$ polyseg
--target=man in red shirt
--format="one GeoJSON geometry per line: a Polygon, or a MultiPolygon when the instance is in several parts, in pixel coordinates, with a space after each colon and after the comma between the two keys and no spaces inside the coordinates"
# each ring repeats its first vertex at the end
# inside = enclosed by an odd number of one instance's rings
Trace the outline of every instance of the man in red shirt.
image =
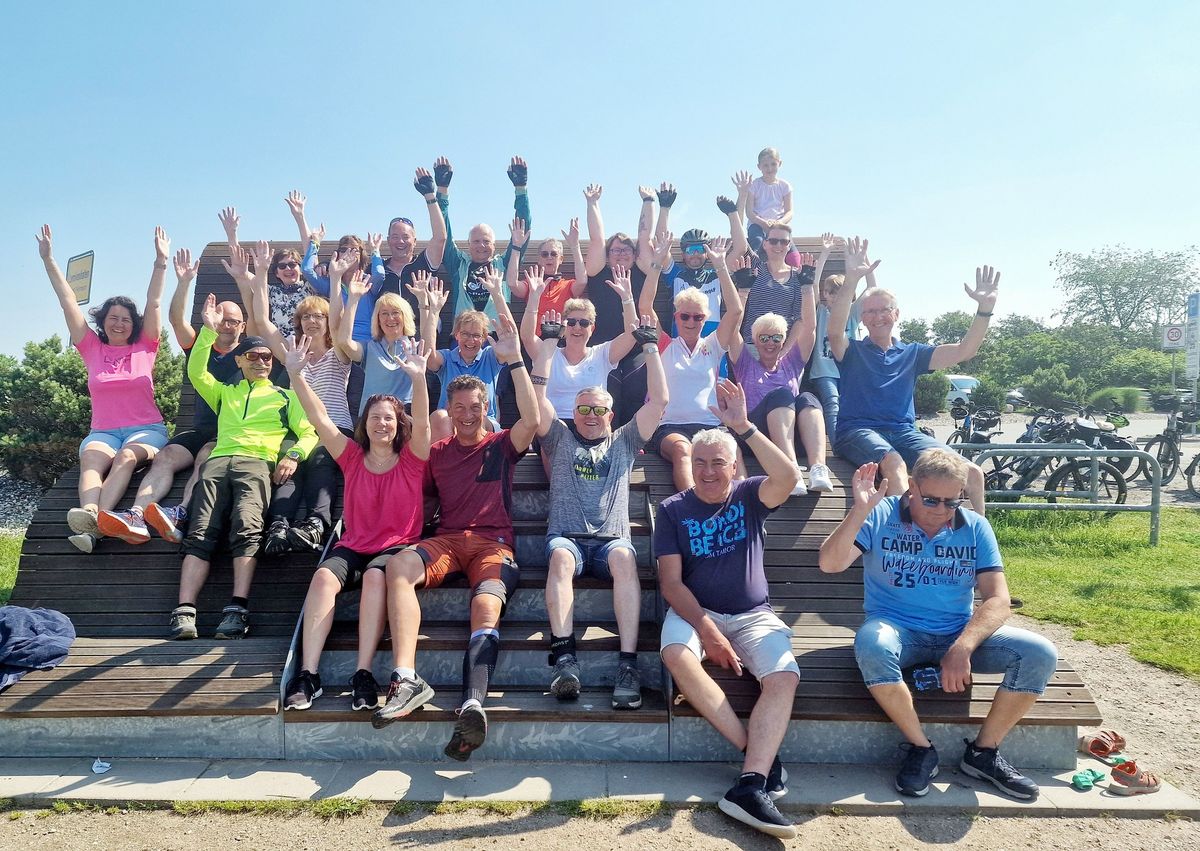
{"type": "Polygon", "coordinates": [[[514,466],[532,442],[539,424],[538,405],[520,351],[516,327],[509,316],[500,316],[498,340],[492,345],[500,362],[510,367],[520,419],[511,429],[487,432],[487,387],[475,376],[457,376],[447,387],[448,409],[455,433],[431,446],[425,484],[440,496],[439,533],[393,556],[386,567],[388,603],[395,666],[385,705],[376,711],[372,724],[379,729],[432,700],[434,690],[415,672],[415,658],[421,615],[416,589],[438,587],[452,574],[465,573],[471,589],[470,637],[463,664],[463,700],[446,755],[463,762],[486,740],[487,720],[482,704],[499,653],[499,622],[504,606],[519,577],[510,510],[514,466]]]}

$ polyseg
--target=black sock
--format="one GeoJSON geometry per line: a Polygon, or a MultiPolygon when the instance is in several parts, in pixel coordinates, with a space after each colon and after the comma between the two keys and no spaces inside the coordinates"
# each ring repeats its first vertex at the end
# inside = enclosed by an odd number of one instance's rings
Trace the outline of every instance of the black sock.
{"type": "Polygon", "coordinates": [[[631,652],[619,651],[619,662],[623,663],[627,662],[636,665],[637,661],[637,652],[631,652]]]}
{"type": "Polygon", "coordinates": [[[197,609],[195,602],[186,602],[184,603],[179,603],[178,606],[179,607],[187,606],[195,610],[197,609]]]}
{"type": "Polygon", "coordinates": [[[549,664],[554,665],[560,656],[565,655],[576,655],[576,645],[574,633],[564,637],[554,636],[552,633],[550,644],[550,657],[549,664]]]}
{"type": "Polygon", "coordinates": [[[474,699],[482,703],[486,697],[489,681],[497,662],[499,651],[499,639],[497,634],[490,632],[471,636],[463,662],[463,701],[474,699]]]}
{"type": "Polygon", "coordinates": [[[231,599],[231,605],[239,606],[243,608],[248,608],[248,598],[244,597],[234,596],[231,599]]]}
{"type": "Polygon", "coordinates": [[[745,772],[739,776],[737,784],[740,787],[750,787],[765,791],[766,781],[766,777],[762,774],[755,772],[745,772]]]}

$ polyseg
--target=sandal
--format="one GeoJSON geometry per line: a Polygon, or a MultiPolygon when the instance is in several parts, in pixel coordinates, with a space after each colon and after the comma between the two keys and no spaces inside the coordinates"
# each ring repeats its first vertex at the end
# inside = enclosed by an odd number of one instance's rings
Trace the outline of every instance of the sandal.
{"type": "Polygon", "coordinates": [[[1124,750],[1127,743],[1123,736],[1113,730],[1102,730],[1081,736],[1078,743],[1079,752],[1093,757],[1110,765],[1114,764],[1110,758],[1115,754],[1124,750]]]}
{"type": "Polygon", "coordinates": [[[1135,761],[1131,760],[1113,767],[1112,778],[1108,788],[1113,795],[1129,796],[1153,793],[1161,790],[1161,781],[1154,774],[1140,770],[1137,766],[1135,761]]]}
{"type": "Polygon", "coordinates": [[[1087,791],[1093,788],[1095,784],[1106,777],[1105,773],[1099,771],[1094,769],[1089,768],[1080,770],[1073,775],[1071,781],[1071,785],[1079,791],[1087,791]]]}

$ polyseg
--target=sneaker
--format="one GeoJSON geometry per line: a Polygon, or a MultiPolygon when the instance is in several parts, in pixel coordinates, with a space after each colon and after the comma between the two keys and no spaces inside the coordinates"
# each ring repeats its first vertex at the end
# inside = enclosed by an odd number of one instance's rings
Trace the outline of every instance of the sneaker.
{"type": "Polygon", "coordinates": [[[930,780],[938,775],[938,755],[932,744],[927,748],[919,747],[905,741],[899,748],[907,752],[895,781],[895,787],[901,794],[913,797],[921,797],[928,793],[930,780]]]}
{"type": "Polygon", "coordinates": [[[612,696],[612,708],[617,709],[638,709],[642,704],[642,697],[640,689],[640,675],[635,663],[621,662],[618,669],[612,696]]]}
{"type": "Polygon", "coordinates": [[[291,550],[301,552],[321,550],[325,532],[325,526],[322,520],[316,517],[309,517],[293,526],[286,532],[286,542],[291,550]]]}
{"type": "Polygon", "coordinates": [[[215,639],[240,639],[247,636],[250,630],[248,609],[237,605],[229,605],[222,610],[223,618],[214,635],[215,639]]]}
{"type": "Polygon", "coordinates": [[[451,739],[444,749],[444,754],[457,761],[465,761],[469,759],[473,751],[482,746],[486,738],[487,728],[486,714],[481,706],[473,704],[456,710],[458,716],[451,739]]]}
{"type": "Polygon", "coordinates": [[[551,693],[560,701],[569,701],[577,699],[581,690],[580,667],[574,654],[561,654],[554,664],[554,674],[550,686],[551,693]]]}
{"type": "Polygon", "coordinates": [[[71,531],[80,534],[97,534],[99,531],[97,523],[97,511],[93,509],[76,508],[69,509],[66,516],[67,524],[71,531]]]}
{"type": "Polygon", "coordinates": [[[157,503],[150,503],[144,510],[144,519],[146,524],[157,532],[163,539],[177,544],[182,542],[187,519],[187,509],[183,505],[167,508],[162,507],[157,503]]]}
{"type": "Polygon", "coordinates": [[[803,474],[800,468],[797,465],[796,472],[798,478],[795,486],[792,490],[790,495],[794,496],[805,495],[808,491],[803,474]]]}
{"type": "Polygon", "coordinates": [[[355,672],[350,681],[352,692],[352,710],[374,710],[379,706],[380,693],[379,686],[370,670],[360,669],[355,672]]]}
{"type": "Polygon", "coordinates": [[[99,537],[96,533],[80,533],[68,537],[68,541],[83,553],[90,554],[94,549],[99,537]]]}
{"type": "Polygon", "coordinates": [[[115,537],[129,544],[135,545],[144,544],[150,540],[149,531],[141,513],[130,510],[124,511],[112,511],[104,510],[99,512],[97,519],[97,525],[101,533],[108,537],[115,537]]]}
{"type": "Polygon", "coordinates": [[[289,682],[286,691],[287,696],[284,705],[284,710],[304,710],[310,708],[313,701],[321,696],[323,692],[319,675],[302,669],[299,674],[295,675],[289,682]]]}
{"type": "Polygon", "coordinates": [[[1031,780],[1022,775],[998,753],[998,749],[977,747],[974,743],[964,739],[966,748],[959,767],[963,772],[972,777],[989,781],[1004,793],[1018,799],[1033,801],[1039,796],[1039,787],[1031,780]]]}
{"type": "Polygon", "coordinates": [[[199,638],[196,623],[197,612],[194,606],[186,605],[179,605],[172,611],[170,619],[170,637],[174,640],[191,640],[199,638]]]}
{"type": "Polygon", "coordinates": [[[271,556],[286,553],[291,549],[288,539],[289,525],[285,519],[275,519],[271,524],[263,538],[262,551],[264,555],[271,556]]]}
{"type": "Polygon", "coordinates": [[[755,829],[781,839],[795,838],[798,834],[797,827],[780,813],[767,793],[752,780],[747,784],[740,778],[738,783],[733,786],[718,803],[718,808],[728,816],[755,829]]]}
{"type": "Polygon", "coordinates": [[[787,786],[788,776],[786,769],[782,764],[777,755],[773,761],[770,771],[767,776],[765,792],[773,801],[781,798],[787,794],[788,790],[787,786]]]}
{"type": "Polygon", "coordinates": [[[812,464],[809,469],[810,484],[809,489],[813,491],[828,492],[832,492],[834,487],[830,477],[829,469],[823,464],[812,464]]]}
{"type": "Polygon", "coordinates": [[[435,692],[419,675],[413,679],[401,678],[393,671],[384,705],[377,709],[372,718],[372,726],[376,729],[381,729],[394,721],[411,713],[433,699],[435,692]]]}

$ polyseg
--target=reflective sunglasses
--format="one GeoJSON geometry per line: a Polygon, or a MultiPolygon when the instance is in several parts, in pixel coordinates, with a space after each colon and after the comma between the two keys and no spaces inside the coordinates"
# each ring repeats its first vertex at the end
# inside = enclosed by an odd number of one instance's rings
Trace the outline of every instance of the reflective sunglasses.
{"type": "Polygon", "coordinates": [[[593,326],[593,320],[585,318],[569,318],[564,320],[565,324],[570,327],[578,326],[582,328],[587,328],[593,326]]]}
{"type": "Polygon", "coordinates": [[[922,496],[921,500],[924,506],[928,508],[937,508],[942,505],[951,510],[959,508],[967,500],[964,498],[942,498],[922,496]]]}
{"type": "Polygon", "coordinates": [[[285,261],[287,262],[282,262],[276,265],[275,269],[295,269],[299,268],[299,264],[294,261],[285,261]]]}
{"type": "Polygon", "coordinates": [[[706,246],[700,242],[695,244],[690,244],[682,247],[682,253],[687,254],[704,254],[706,250],[706,246]]]}
{"type": "Polygon", "coordinates": [[[248,351],[242,356],[251,362],[258,362],[269,363],[273,361],[273,354],[270,352],[248,351]]]}
{"type": "Polygon", "coordinates": [[[781,247],[789,245],[791,242],[791,238],[768,238],[764,241],[773,246],[781,247]]]}
{"type": "Polygon", "coordinates": [[[601,405],[584,405],[577,405],[575,409],[578,414],[585,416],[593,414],[597,416],[605,416],[611,409],[610,407],[601,405]]]}
{"type": "Polygon", "coordinates": [[[707,315],[698,313],[694,314],[680,312],[676,314],[680,322],[689,322],[693,321],[700,322],[705,321],[707,315]]]}
{"type": "Polygon", "coordinates": [[[785,334],[759,334],[757,340],[761,343],[782,343],[785,338],[785,334]]]}

